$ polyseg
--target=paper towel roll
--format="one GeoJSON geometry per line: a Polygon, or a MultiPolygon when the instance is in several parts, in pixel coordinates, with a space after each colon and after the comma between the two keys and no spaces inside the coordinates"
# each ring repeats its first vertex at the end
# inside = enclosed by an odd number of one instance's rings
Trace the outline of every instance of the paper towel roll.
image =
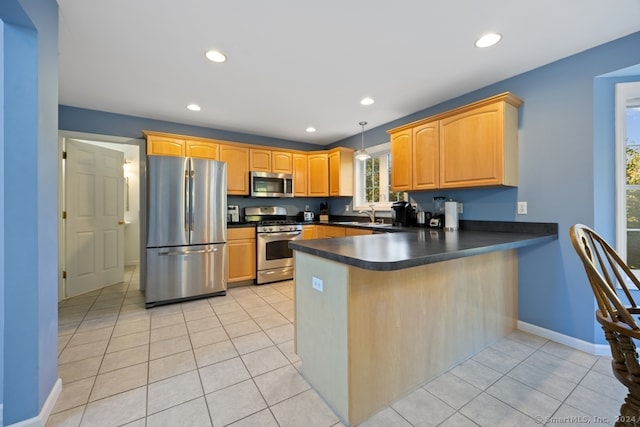
{"type": "Polygon", "coordinates": [[[444,225],[445,231],[457,231],[459,226],[458,221],[458,215],[457,202],[453,201],[445,201],[445,221],[444,225]]]}

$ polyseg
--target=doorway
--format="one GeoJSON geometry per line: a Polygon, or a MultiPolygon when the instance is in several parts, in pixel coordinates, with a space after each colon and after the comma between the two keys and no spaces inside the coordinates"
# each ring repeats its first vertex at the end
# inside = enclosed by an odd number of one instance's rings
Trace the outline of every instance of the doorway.
{"type": "MultiPolygon", "coordinates": [[[[132,268],[142,263],[141,236],[144,225],[144,209],[141,202],[144,196],[144,182],[143,175],[146,149],[144,140],[81,133],[60,132],[59,139],[60,162],[59,175],[59,205],[62,213],[59,220],[59,301],[74,296],[113,284],[115,268],[132,268]],[[83,232],[80,239],[74,232],[74,225],[78,218],[72,218],[70,202],[77,204],[71,197],[69,184],[72,183],[71,192],[77,192],[78,182],[85,180],[92,181],[93,170],[83,174],[79,180],[77,175],[71,177],[74,171],[70,160],[63,159],[63,155],[66,151],[79,149],[82,156],[89,158],[96,152],[97,163],[102,163],[107,157],[112,164],[119,157],[117,186],[113,177],[107,177],[95,195],[87,193],[87,189],[80,188],[80,192],[85,191],[81,204],[89,210],[93,200],[100,209],[104,200],[115,199],[116,203],[104,201],[110,205],[107,210],[111,213],[120,208],[119,218],[109,218],[86,222],[86,215],[81,217],[89,231],[83,232]],[[116,222],[118,228],[103,229],[105,223],[116,222]],[[91,252],[93,247],[99,253],[106,246],[107,256],[91,252]],[[80,247],[78,242],[83,239],[84,246],[80,247]],[[92,235],[99,241],[95,246],[92,235]],[[100,272],[107,271],[107,275],[100,272]]],[[[102,179],[102,174],[94,179],[102,179]]]]}

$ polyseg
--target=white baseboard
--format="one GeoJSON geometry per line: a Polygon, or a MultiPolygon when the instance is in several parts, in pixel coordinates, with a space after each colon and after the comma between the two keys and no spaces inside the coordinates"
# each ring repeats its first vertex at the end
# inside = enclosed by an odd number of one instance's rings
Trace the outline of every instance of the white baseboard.
{"type": "Polygon", "coordinates": [[[608,344],[596,344],[585,341],[550,330],[518,320],[517,325],[518,329],[568,346],[597,356],[606,356],[611,357],[611,352],[608,344]]]}
{"type": "Polygon", "coordinates": [[[58,378],[38,415],[38,416],[12,424],[6,427],[44,427],[53,409],[62,390],[62,382],[60,378],[58,378]]]}

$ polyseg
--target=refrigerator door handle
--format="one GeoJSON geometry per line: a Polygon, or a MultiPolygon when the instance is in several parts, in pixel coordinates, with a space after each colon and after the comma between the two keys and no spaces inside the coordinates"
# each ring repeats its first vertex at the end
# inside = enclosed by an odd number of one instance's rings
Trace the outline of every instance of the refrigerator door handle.
{"type": "Polygon", "coordinates": [[[194,230],[195,217],[194,212],[194,196],[195,172],[192,168],[189,173],[189,186],[190,190],[189,201],[189,223],[190,225],[189,230],[192,231],[194,230]]]}
{"type": "Polygon", "coordinates": [[[189,170],[185,171],[184,184],[184,223],[184,227],[185,231],[190,231],[190,212],[189,208],[190,202],[190,195],[189,174],[189,170]]]}
{"type": "Polygon", "coordinates": [[[205,249],[197,250],[175,251],[159,252],[158,255],[161,256],[172,256],[181,255],[200,254],[216,252],[218,251],[218,247],[214,248],[205,249]]]}

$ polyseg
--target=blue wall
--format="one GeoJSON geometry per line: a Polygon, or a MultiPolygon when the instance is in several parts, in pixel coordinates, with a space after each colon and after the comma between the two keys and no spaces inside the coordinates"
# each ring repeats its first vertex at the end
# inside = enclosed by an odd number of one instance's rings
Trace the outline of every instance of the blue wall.
{"type": "MultiPolygon", "coordinates": [[[[522,321],[593,343],[605,343],[601,330],[594,320],[595,303],[582,268],[568,238],[568,228],[576,222],[594,227],[610,241],[614,242],[614,83],[621,81],[640,81],[640,72],[629,72],[628,67],[640,67],[640,32],[630,35],[473,92],[371,130],[366,138],[367,145],[374,145],[388,140],[385,130],[508,90],[524,100],[519,117],[519,187],[512,189],[491,189],[412,193],[411,198],[428,210],[433,195],[443,195],[464,202],[463,219],[555,222],[559,224],[559,239],[556,243],[521,250],[519,258],[519,317],[522,321]],[[516,215],[516,204],[519,200],[528,202],[528,215],[516,215]],[[614,77],[619,70],[627,77],[614,77]]],[[[355,147],[359,144],[359,137],[355,136],[332,144],[355,147]]]]}
{"type": "MultiPolygon", "coordinates": [[[[388,141],[386,130],[434,114],[505,91],[510,91],[524,100],[519,119],[519,186],[515,188],[484,189],[412,193],[411,198],[427,210],[430,206],[432,197],[438,194],[464,202],[463,219],[557,222],[559,226],[559,240],[550,244],[519,250],[519,316],[522,321],[588,342],[604,343],[601,332],[594,322],[594,300],[583,271],[568,239],[568,227],[579,222],[596,227],[607,236],[613,239],[613,115],[611,95],[616,78],[608,74],[640,63],[640,32],[628,36],[500,82],[367,131],[365,138],[367,147],[388,141]],[[528,215],[516,215],[516,201],[528,201],[528,215]]],[[[81,129],[71,115],[79,113],[61,106],[61,129],[121,135],[94,111],[95,127],[81,129]]],[[[350,199],[330,199],[332,214],[346,214],[343,209],[350,199]]],[[[330,145],[357,148],[360,142],[359,134],[330,145]]],[[[146,127],[133,122],[131,129],[139,134],[139,130],[146,127]]],[[[188,126],[177,133],[192,133],[188,126]]],[[[157,126],[145,126],[157,130],[157,126]]]]}
{"type": "Polygon", "coordinates": [[[3,424],[11,424],[38,416],[57,379],[57,204],[57,66],[58,10],[56,0],[6,0],[0,7],[0,18],[3,22],[2,30],[2,119],[1,123],[2,151],[0,190],[3,206],[1,239],[3,308],[2,383],[3,424]]]}

